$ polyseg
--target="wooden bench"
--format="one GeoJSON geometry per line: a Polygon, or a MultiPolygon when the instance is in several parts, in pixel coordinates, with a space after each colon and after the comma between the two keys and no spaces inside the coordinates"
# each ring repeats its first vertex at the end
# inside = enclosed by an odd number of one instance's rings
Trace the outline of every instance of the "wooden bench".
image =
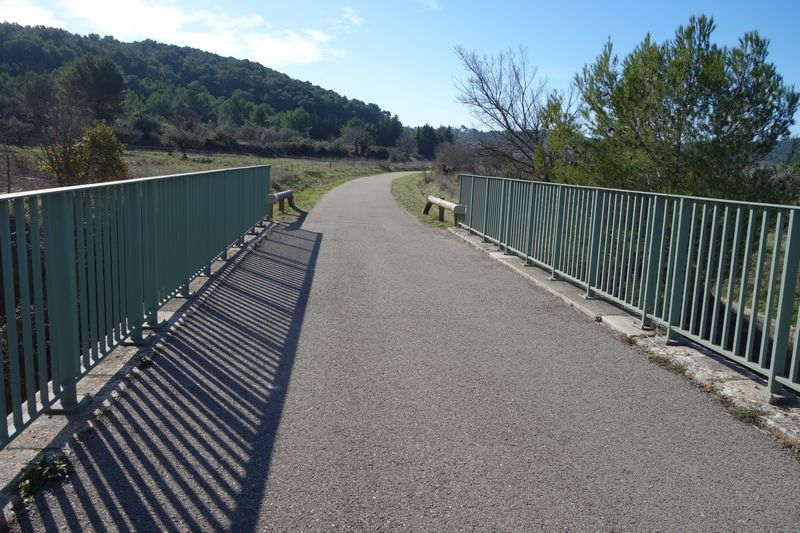
{"type": "Polygon", "coordinates": [[[426,205],[423,211],[423,214],[428,214],[432,206],[435,205],[438,207],[438,220],[444,222],[444,214],[445,210],[453,211],[454,225],[458,225],[459,218],[465,214],[465,208],[463,205],[454,203],[434,196],[428,196],[426,205]]]}

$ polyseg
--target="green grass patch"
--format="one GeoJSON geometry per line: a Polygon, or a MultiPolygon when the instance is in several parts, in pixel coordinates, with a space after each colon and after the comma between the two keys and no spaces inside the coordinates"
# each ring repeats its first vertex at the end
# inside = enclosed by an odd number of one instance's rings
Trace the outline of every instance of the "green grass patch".
{"type": "Polygon", "coordinates": [[[69,463],[66,457],[61,454],[49,453],[40,453],[22,472],[17,486],[17,490],[23,501],[28,502],[49,484],[62,479],[66,478],[69,470],[69,463]]]}
{"type": "Polygon", "coordinates": [[[453,212],[445,211],[445,222],[438,221],[438,208],[434,205],[428,214],[424,216],[423,211],[429,195],[436,196],[447,200],[454,201],[452,197],[437,184],[426,179],[425,173],[417,173],[395,179],[392,183],[391,192],[399,202],[422,221],[431,225],[444,228],[453,226],[453,212]]]}

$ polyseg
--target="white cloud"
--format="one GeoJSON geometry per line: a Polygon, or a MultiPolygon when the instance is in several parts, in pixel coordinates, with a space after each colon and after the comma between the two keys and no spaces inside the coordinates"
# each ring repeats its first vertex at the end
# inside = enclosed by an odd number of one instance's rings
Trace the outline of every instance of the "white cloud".
{"type": "Polygon", "coordinates": [[[363,24],[364,20],[354,8],[350,7],[345,7],[341,9],[341,19],[353,26],[359,26],[363,24]]]}
{"type": "Polygon", "coordinates": [[[424,8],[433,11],[441,11],[443,8],[439,0],[414,0],[424,8]]]}
{"type": "Polygon", "coordinates": [[[151,39],[167,43],[193,47],[227,56],[250,59],[272,67],[278,67],[289,64],[309,64],[340,55],[341,51],[332,46],[333,34],[347,28],[361,25],[364,21],[354,8],[341,8],[338,20],[329,30],[316,28],[277,29],[257,13],[234,15],[222,10],[198,10],[187,7],[177,0],[57,0],[58,14],[65,22],[56,17],[56,11],[43,7],[40,0],[0,0],[0,18],[24,24],[37,24],[80,29],[80,31],[109,35],[124,41],[151,39]]]}
{"type": "Polygon", "coordinates": [[[0,21],[5,22],[15,22],[24,25],[34,25],[61,26],[63,23],[52,10],[41,7],[28,0],[0,0],[0,21]]]}

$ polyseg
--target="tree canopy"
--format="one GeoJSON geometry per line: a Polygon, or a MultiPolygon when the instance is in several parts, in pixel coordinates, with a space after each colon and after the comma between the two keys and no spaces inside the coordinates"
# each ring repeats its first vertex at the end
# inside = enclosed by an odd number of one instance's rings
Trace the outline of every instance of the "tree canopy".
{"type": "Polygon", "coordinates": [[[236,128],[259,127],[285,128],[316,140],[336,139],[345,124],[353,118],[363,121],[381,145],[392,146],[402,134],[402,125],[396,117],[376,105],[345,97],[307,82],[300,81],[251,61],[219,56],[196,49],[163,44],[150,40],[128,43],[97,35],[79,36],[60,29],[0,23],[0,124],[8,137],[15,135],[23,140],[32,128],[18,108],[24,80],[33,75],[51,75],[62,69],[64,79],[82,89],[96,118],[107,120],[112,116],[119,116],[114,126],[127,142],[140,143],[153,140],[157,131],[151,127],[154,122],[170,127],[194,130],[199,122],[215,128],[227,128],[240,141],[244,135],[236,128]]]}

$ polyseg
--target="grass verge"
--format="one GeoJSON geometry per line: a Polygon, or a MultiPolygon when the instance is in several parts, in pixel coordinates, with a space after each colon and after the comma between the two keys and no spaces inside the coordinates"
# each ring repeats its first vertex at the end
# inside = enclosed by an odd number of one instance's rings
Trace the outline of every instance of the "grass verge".
{"type": "Polygon", "coordinates": [[[427,216],[422,213],[427,200],[427,196],[432,195],[449,200],[453,200],[437,183],[427,180],[424,173],[416,173],[396,179],[392,182],[391,191],[399,203],[405,207],[422,221],[433,226],[444,228],[453,226],[453,212],[445,211],[445,222],[438,221],[438,209],[434,205],[427,216]]]}

